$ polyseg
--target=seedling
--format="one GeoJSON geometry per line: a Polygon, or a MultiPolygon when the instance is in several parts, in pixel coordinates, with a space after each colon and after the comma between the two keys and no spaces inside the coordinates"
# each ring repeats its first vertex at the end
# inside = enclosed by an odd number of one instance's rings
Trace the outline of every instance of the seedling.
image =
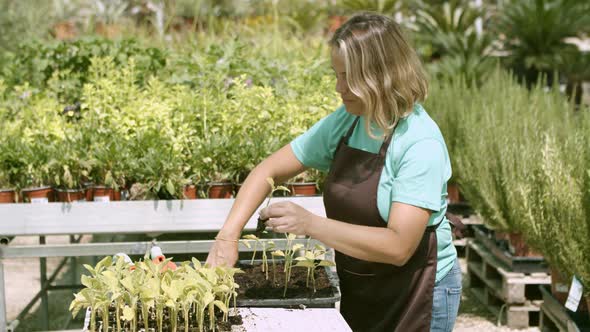
{"type": "Polygon", "coordinates": [[[290,277],[292,266],[293,256],[296,251],[304,247],[302,244],[298,244],[292,245],[292,241],[297,238],[295,234],[286,234],[287,242],[285,251],[277,250],[271,253],[272,257],[277,256],[284,257],[285,264],[284,266],[285,278],[284,291],[283,295],[285,298],[289,280],[290,282],[290,277]]]}
{"type": "MultiPolygon", "coordinates": [[[[268,207],[270,203],[271,198],[276,191],[284,191],[289,192],[291,191],[287,188],[283,186],[276,186],[275,188],[275,184],[273,178],[269,177],[265,179],[269,184],[271,186],[271,190],[268,195],[267,199],[267,203],[265,207],[268,207]]],[[[256,233],[259,237],[265,229],[266,228],[266,224],[265,224],[268,219],[261,219],[259,216],[256,231],[256,233]]]]}
{"type": "Polygon", "coordinates": [[[217,310],[223,313],[223,321],[228,321],[228,305],[233,297],[235,307],[236,285],[232,276],[241,270],[223,267],[210,268],[204,267],[195,259],[191,262],[185,262],[176,270],[168,270],[161,272],[166,261],[156,264],[146,255],[145,260],[136,263],[137,269],[129,271],[127,263],[120,257],[114,265],[110,256],[99,262],[96,267],[85,266],[91,275],[82,275],[82,284],[87,287],[76,294],[70,306],[70,310],[74,316],[83,308],[91,307],[90,331],[97,331],[97,313],[101,320],[103,331],[137,331],[138,313],[136,308],[140,307],[144,330],[168,331],[175,332],[182,313],[184,324],[184,331],[188,331],[190,324],[203,332],[206,317],[208,317],[209,329],[214,331],[217,310]],[[115,321],[116,329],[108,326],[109,321],[115,321]],[[115,308],[113,313],[109,312],[109,308],[115,308]]]}
{"type": "Polygon", "coordinates": [[[309,287],[309,280],[312,280],[314,294],[316,292],[315,275],[315,268],[322,266],[336,266],[333,262],[326,260],[320,259],[325,256],[326,251],[325,247],[318,244],[316,244],[315,248],[311,250],[306,250],[304,256],[299,257],[295,258],[297,262],[295,266],[303,267],[307,268],[307,275],[306,286],[309,287]]]}
{"type": "MultiPolygon", "coordinates": [[[[254,241],[254,249],[252,258],[250,264],[253,265],[257,250],[257,246],[259,245],[261,249],[262,254],[262,258],[261,271],[266,273],[266,278],[268,281],[268,260],[267,251],[271,251],[274,249],[275,245],[273,241],[269,241],[263,240],[254,235],[250,234],[245,236],[244,234],[242,242],[247,248],[252,248],[249,241],[254,241]]],[[[273,257],[273,270],[274,268],[274,259],[273,257]]]]}
{"type": "MultiPolygon", "coordinates": [[[[248,248],[252,248],[250,244],[250,241],[255,241],[254,244],[253,254],[251,260],[250,264],[253,265],[257,250],[257,244],[262,242],[261,241],[256,235],[251,234],[247,234],[242,237],[244,240],[240,241],[248,248]]],[[[263,273],[264,271],[264,266],[263,268],[263,273]]]]}

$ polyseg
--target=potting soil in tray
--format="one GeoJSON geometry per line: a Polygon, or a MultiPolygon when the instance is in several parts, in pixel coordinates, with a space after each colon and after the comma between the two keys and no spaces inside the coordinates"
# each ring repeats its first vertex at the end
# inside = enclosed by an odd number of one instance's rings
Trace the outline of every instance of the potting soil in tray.
{"type": "Polygon", "coordinates": [[[309,287],[306,286],[307,272],[307,268],[293,266],[291,270],[291,274],[285,298],[283,297],[285,276],[283,263],[276,263],[276,280],[273,280],[273,265],[269,259],[268,266],[268,281],[266,278],[266,273],[262,272],[260,264],[254,265],[239,264],[239,268],[246,273],[234,274],[234,281],[241,286],[237,289],[238,295],[237,299],[282,299],[315,298],[330,297],[334,296],[332,286],[324,267],[320,267],[315,270],[315,283],[316,293],[313,292],[313,286],[311,277],[309,281],[309,287]]]}

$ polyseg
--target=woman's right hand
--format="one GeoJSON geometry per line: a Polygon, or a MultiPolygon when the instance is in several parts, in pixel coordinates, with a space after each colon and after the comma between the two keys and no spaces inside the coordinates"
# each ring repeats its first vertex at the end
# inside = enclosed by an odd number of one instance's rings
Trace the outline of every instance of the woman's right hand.
{"type": "Polygon", "coordinates": [[[238,243],[236,242],[224,240],[216,240],[209,252],[206,262],[210,267],[221,266],[225,265],[229,267],[234,266],[238,258],[238,243]]]}

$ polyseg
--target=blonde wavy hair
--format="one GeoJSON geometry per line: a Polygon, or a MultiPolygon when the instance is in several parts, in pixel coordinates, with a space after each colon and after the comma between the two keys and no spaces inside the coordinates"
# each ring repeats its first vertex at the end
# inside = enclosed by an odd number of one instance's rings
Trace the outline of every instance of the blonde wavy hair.
{"type": "Polygon", "coordinates": [[[386,16],[374,13],[360,13],[353,16],[336,30],[329,44],[344,57],[347,83],[350,91],[360,99],[364,109],[364,114],[367,118],[366,125],[367,131],[371,137],[378,138],[372,133],[370,124],[374,123],[384,131],[384,135],[389,135],[400,119],[411,112],[415,103],[424,101],[427,95],[428,86],[426,77],[421,63],[416,53],[404,36],[398,24],[392,19],[386,16]]]}

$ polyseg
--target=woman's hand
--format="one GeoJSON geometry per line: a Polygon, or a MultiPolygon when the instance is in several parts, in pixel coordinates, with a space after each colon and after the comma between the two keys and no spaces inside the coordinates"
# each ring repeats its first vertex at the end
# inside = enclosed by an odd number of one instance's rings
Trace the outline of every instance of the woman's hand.
{"type": "Polygon", "coordinates": [[[273,232],[284,233],[291,233],[297,235],[308,235],[308,230],[313,221],[319,217],[311,212],[296,204],[291,202],[286,201],[272,204],[260,211],[260,219],[270,219],[265,223],[275,231],[273,232]]]}
{"type": "Polygon", "coordinates": [[[230,267],[234,266],[238,258],[238,242],[217,239],[210,250],[207,258],[206,263],[212,267],[224,265],[230,267]]]}

